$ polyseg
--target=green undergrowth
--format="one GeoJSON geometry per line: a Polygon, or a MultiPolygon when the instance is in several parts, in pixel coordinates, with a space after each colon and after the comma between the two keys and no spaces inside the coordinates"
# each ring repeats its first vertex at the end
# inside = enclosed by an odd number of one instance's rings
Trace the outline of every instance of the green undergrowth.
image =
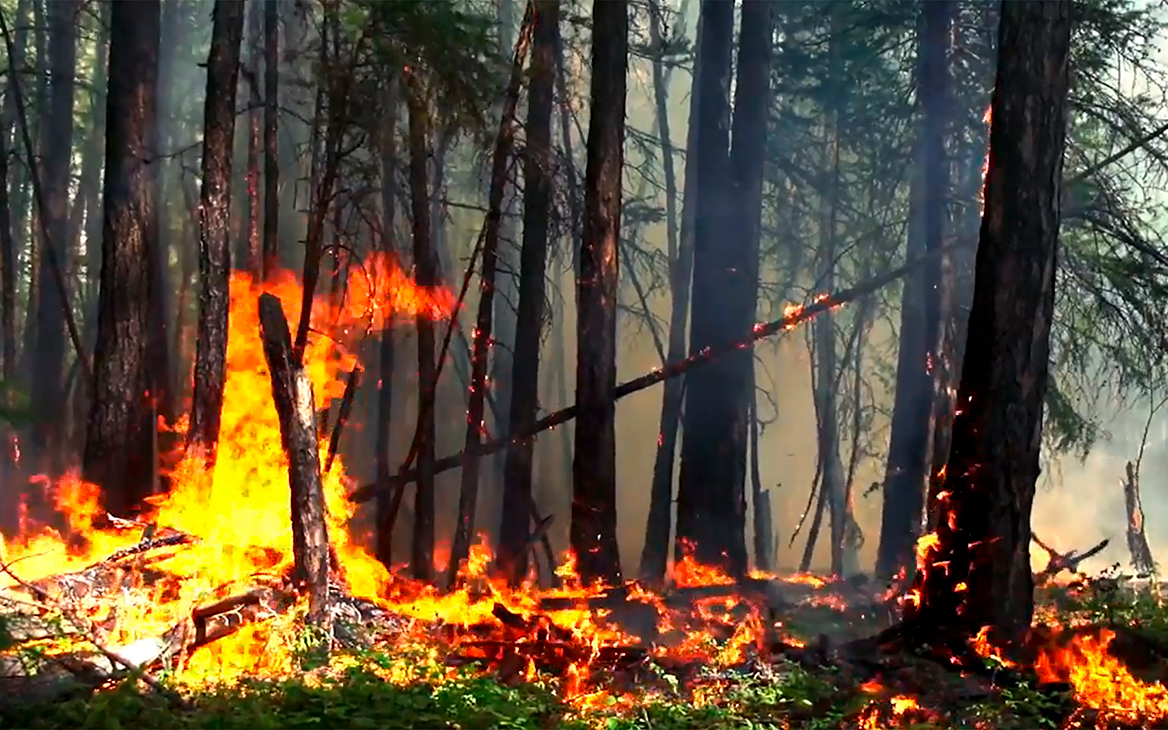
{"type": "MultiPolygon", "coordinates": [[[[503,683],[494,677],[466,673],[450,679],[442,667],[422,654],[406,655],[372,651],[339,657],[323,666],[322,657],[305,652],[300,675],[277,681],[253,680],[180,692],[187,702],[181,705],[132,678],[97,692],[44,705],[0,702],[0,728],[174,728],[178,729],[353,728],[567,729],[638,730],[830,730],[856,728],[993,728],[1001,730],[1094,726],[1074,721],[1076,707],[1068,690],[1022,685],[970,693],[964,680],[926,660],[908,661],[878,689],[840,668],[805,668],[789,663],[691,684],[691,693],[666,680],[656,692],[643,694],[635,705],[595,702],[587,712],[562,701],[555,678],[543,678],[530,682],[503,683]],[[923,709],[895,714],[894,696],[913,696],[923,709]]],[[[1119,585],[1060,600],[1061,613],[1102,623],[1123,624],[1168,637],[1168,614],[1157,597],[1119,585]]],[[[158,680],[175,687],[164,674],[158,680]]]]}

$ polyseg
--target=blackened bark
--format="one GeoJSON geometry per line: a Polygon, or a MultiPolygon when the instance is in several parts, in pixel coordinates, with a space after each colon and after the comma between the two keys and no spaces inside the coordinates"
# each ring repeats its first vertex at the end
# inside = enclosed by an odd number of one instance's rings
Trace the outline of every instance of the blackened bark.
{"type": "Polygon", "coordinates": [[[263,27],[264,31],[264,132],[263,136],[264,156],[264,181],[262,257],[263,275],[265,279],[271,276],[279,266],[279,166],[278,117],[278,76],[279,72],[278,43],[278,0],[252,0],[264,3],[263,27]]]}
{"type": "MultiPolygon", "coordinates": [[[[379,372],[377,384],[377,410],[375,432],[375,459],[377,482],[386,487],[379,492],[376,504],[376,556],[388,569],[392,564],[392,522],[393,516],[391,491],[387,487],[391,474],[389,441],[393,407],[393,384],[395,353],[395,315],[392,310],[387,313],[379,344],[379,372]]],[[[395,228],[397,187],[395,182],[397,169],[396,149],[398,108],[396,79],[391,76],[386,82],[385,117],[381,124],[377,138],[381,181],[381,245],[389,263],[394,263],[398,260],[395,228]]]]}
{"type": "MultiPolygon", "coordinates": [[[[933,432],[934,391],[941,340],[942,265],[939,259],[926,264],[905,282],[902,297],[896,386],[886,473],[884,482],[881,533],[876,569],[878,575],[889,577],[912,564],[915,544],[923,523],[926,490],[932,465],[930,455],[933,432]]],[[[954,5],[947,0],[931,0],[920,4],[920,27],[918,45],[918,123],[916,165],[910,203],[910,225],[907,255],[910,259],[938,249],[943,245],[949,182],[945,148],[950,81],[947,56],[954,5]]]]}
{"type": "MultiPolygon", "coordinates": [[[[676,230],[676,175],[674,171],[674,151],[668,125],[668,108],[662,59],[655,58],[653,68],[655,102],[663,153],[663,167],[666,190],[667,235],[670,248],[670,286],[671,306],[666,360],[673,362],[685,357],[687,320],[689,311],[693,265],[694,231],[693,221],[697,206],[697,169],[696,158],[700,90],[695,82],[690,93],[683,188],[683,209],[680,230],[676,230]]],[[[657,584],[664,580],[668,562],[673,508],[673,479],[678,431],[681,418],[685,378],[668,380],[663,386],[657,450],[655,456],[645,537],[639,569],[641,579],[651,584],[657,584]]],[[[662,53],[660,3],[654,3],[650,11],[650,38],[662,53]]],[[[702,27],[699,19],[696,32],[693,80],[700,76],[702,27]]]]}
{"type": "Polygon", "coordinates": [[[213,463],[217,449],[226,376],[226,357],[228,333],[232,156],[235,124],[235,103],[243,22],[243,3],[226,0],[217,0],[214,7],[211,49],[207,64],[207,85],[204,106],[204,130],[199,217],[199,304],[189,444],[209,463],[213,463]]]}
{"type": "Polygon", "coordinates": [[[66,348],[64,325],[65,303],[59,281],[54,280],[54,267],[64,260],[64,248],[68,235],[69,186],[73,135],[73,117],[76,64],[76,15],[81,4],[75,0],[58,0],[47,5],[49,36],[48,61],[51,80],[48,118],[43,124],[40,137],[41,159],[40,175],[44,209],[37,211],[49,236],[42,236],[40,242],[35,321],[34,377],[31,386],[32,400],[37,404],[32,443],[34,452],[41,458],[48,457],[51,467],[59,455],[52,453],[59,444],[65,418],[64,363],[66,348]]]}
{"type": "Polygon", "coordinates": [[[95,351],[93,388],[82,468],[83,478],[102,487],[106,510],[114,514],[128,515],[153,490],[155,469],[154,454],[154,422],[150,400],[149,325],[153,283],[150,268],[159,243],[157,211],[155,207],[156,178],[159,161],[154,146],[156,138],[157,82],[161,0],[143,0],[135,3],[114,3],[111,13],[109,76],[107,103],[106,166],[103,202],[103,250],[95,351]]]}
{"type": "Polygon", "coordinates": [[[945,494],[938,496],[937,545],[924,556],[925,569],[918,573],[921,607],[907,606],[927,626],[943,627],[967,637],[988,625],[992,639],[1015,647],[1030,627],[1033,609],[1033,582],[1029,557],[1031,511],[1038,472],[1044,396],[1047,385],[1060,212],[1060,186],[1068,111],[1069,48],[1072,4],[1068,2],[1024,3],[1002,3],[999,37],[1000,54],[992,108],[991,147],[985,207],[976,262],[975,289],[958,401],[963,412],[955,419],[945,494]]]}
{"type": "MultiPolygon", "coordinates": [[[[417,480],[414,505],[414,524],[411,553],[411,569],[415,578],[429,581],[433,576],[436,434],[433,404],[437,393],[435,351],[435,328],[428,312],[419,312],[416,317],[419,398],[418,403],[418,417],[417,480]]],[[[436,258],[431,242],[427,171],[430,121],[421,82],[407,71],[405,78],[408,113],[409,175],[415,281],[420,287],[433,287],[437,282],[436,258]]]]}
{"type": "Polygon", "coordinates": [[[309,620],[315,627],[328,629],[331,615],[328,609],[328,580],[330,560],[325,503],[321,478],[312,383],[298,358],[293,357],[289,327],[279,299],[271,294],[262,294],[259,299],[260,328],[265,356],[271,376],[273,398],[280,425],[282,445],[288,461],[291,502],[291,518],[294,565],[293,581],[306,587],[309,597],[309,620]]]}
{"type": "MultiPolygon", "coordinates": [[[[701,99],[698,120],[698,142],[696,163],[699,185],[696,215],[692,305],[689,349],[691,354],[714,344],[741,339],[732,295],[725,287],[745,288],[747,272],[731,270],[741,256],[741,242],[725,241],[724,234],[729,221],[729,146],[730,106],[729,102],[734,4],[703,0],[701,8],[702,35],[702,74],[695,80],[701,99]]],[[[675,555],[678,559],[689,548],[700,563],[722,566],[733,571],[746,570],[745,540],[741,526],[744,520],[743,476],[745,467],[745,432],[736,433],[737,423],[743,385],[734,380],[743,368],[723,360],[690,374],[687,378],[677,508],[675,555]]]]}
{"type": "Polygon", "coordinates": [[[262,278],[262,258],[260,238],[260,176],[259,161],[261,145],[261,132],[263,125],[263,101],[259,90],[262,49],[263,19],[261,0],[250,0],[247,19],[248,51],[248,74],[247,85],[249,92],[248,132],[246,158],[247,208],[245,226],[245,248],[241,263],[246,271],[257,281],[262,278]]]}
{"type": "Polygon", "coordinates": [[[583,240],[577,284],[578,297],[576,399],[580,412],[575,432],[570,544],[576,556],[579,575],[585,585],[602,581],[615,585],[622,579],[616,532],[615,405],[610,395],[616,387],[616,310],[619,276],[618,247],[621,220],[623,155],[628,54],[628,3],[624,0],[594,3],[590,106],[592,110],[588,133],[583,240]]]}
{"type": "MultiPolygon", "coordinates": [[[[559,33],[559,3],[554,0],[540,0],[534,4],[536,15],[526,125],[526,144],[524,152],[524,214],[522,246],[520,256],[519,292],[507,433],[518,434],[529,430],[537,419],[540,361],[541,335],[545,309],[545,278],[554,166],[551,139],[551,119],[554,100],[555,62],[559,33]]],[[[534,440],[527,438],[505,452],[501,522],[496,560],[503,574],[516,582],[527,575],[530,509],[534,496],[532,491],[534,440]]]]}
{"type": "MultiPolygon", "coordinates": [[[[735,337],[745,337],[755,322],[757,311],[759,245],[761,232],[762,196],[768,113],[771,106],[770,71],[773,23],[770,0],[743,0],[741,16],[730,164],[732,179],[731,189],[732,223],[731,245],[722,244],[729,252],[736,251],[737,255],[723,271],[728,275],[725,294],[731,304],[736,327],[735,337]]],[[[756,434],[754,359],[753,348],[746,348],[726,364],[734,369],[733,382],[739,385],[737,410],[733,424],[735,439],[741,443],[734,451],[745,453],[747,433],[756,434]]],[[[738,534],[745,540],[745,474],[743,470],[736,478],[734,551],[738,550],[738,534]]],[[[745,573],[747,561],[744,542],[742,554],[730,553],[742,563],[734,570],[745,573]]],[[[765,537],[770,539],[769,514],[766,520],[765,537]]],[[[759,478],[756,469],[751,481],[757,485],[759,478]]]]}

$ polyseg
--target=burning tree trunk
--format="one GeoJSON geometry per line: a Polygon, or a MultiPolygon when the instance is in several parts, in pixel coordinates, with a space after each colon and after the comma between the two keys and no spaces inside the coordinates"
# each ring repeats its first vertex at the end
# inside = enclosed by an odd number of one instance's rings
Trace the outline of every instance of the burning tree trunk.
{"type": "MultiPolygon", "coordinates": [[[[395,315],[391,310],[386,316],[379,346],[379,373],[377,383],[377,409],[375,437],[375,458],[377,481],[384,486],[376,501],[376,557],[387,567],[392,566],[392,522],[394,514],[390,490],[386,488],[391,475],[389,439],[393,405],[393,381],[395,354],[395,315]]],[[[381,245],[391,262],[397,260],[396,232],[395,225],[397,188],[395,182],[397,167],[396,151],[398,111],[397,82],[393,75],[387,75],[384,99],[385,113],[377,138],[381,183],[381,245]]]]}
{"type": "Polygon", "coordinates": [[[279,153],[278,130],[278,36],[278,0],[252,0],[264,3],[263,29],[264,35],[264,132],[263,136],[264,158],[264,182],[262,258],[263,275],[266,281],[279,266],[279,244],[278,235],[279,213],[279,153]]]}
{"type": "Polygon", "coordinates": [[[32,401],[36,404],[37,423],[34,428],[32,442],[37,458],[49,458],[49,466],[56,464],[61,428],[65,421],[64,364],[66,349],[63,315],[66,307],[60,282],[54,280],[56,266],[64,259],[68,228],[69,187],[73,133],[73,117],[77,51],[76,46],[76,16],[81,4],[76,0],[61,0],[48,4],[48,63],[51,80],[49,111],[40,133],[43,209],[38,207],[37,215],[41,217],[43,232],[40,243],[35,322],[34,376],[31,386],[32,401]]]}
{"type": "MultiPolygon", "coordinates": [[[[930,457],[941,328],[941,262],[935,260],[905,281],[902,298],[895,397],[884,489],[881,534],[876,570],[879,575],[890,576],[911,564],[914,546],[922,526],[927,485],[932,465],[930,457]]],[[[953,4],[947,0],[921,2],[918,65],[917,103],[919,112],[915,169],[910,204],[910,225],[907,256],[911,258],[940,248],[943,243],[949,182],[945,149],[949,78],[947,54],[952,22],[953,4]]]]}
{"type": "MultiPolygon", "coordinates": [[[[431,580],[433,571],[434,527],[434,492],[436,445],[436,434],[433,405],[437,393],[434,325],[428,313],[420,312],[416,317],[419,397],[418,402],[418,422],[417,479],[414,506],[414,528],[412,537],[411,570],[418,580],[431,580]]],[[[429,121],[422,80],[408,70],[405,77],[408,112],[409,174],[415,280],[420,287],[433,287],[437,282],[436,261],[431,242],[427,173],[429,121]]]]}
{"type": "Polygon", "coordinates": [[[628,37],[628,3],[623,0],[593,4],[591,103],[592,114],[588,132],[583,239],[577,283],[578,298],[576,400],[581,409],[575,432],[572,515],[569,541],[577,557],[580,577],[586,584],[598,581],[619,582],[621,574],[616,534],[615,405],[610,396],[616,385],[616,309],[618,280],[618,244],[620,232],[628,37]]]}
{"type": "MultiPolygon", "coordinates": [[[[751,357],[749,349],[691,374],[687,379],[680,476],[677,501],[676,559],[689,546],[700,563],[723,566],[734,572],[746,571],[744,480],[745,466],[745,389],[748,378],[742,377],[751,357]]],[[[699,184],[696,218],[690,353],[740,338],[740,304],[735,300],[747,286],[741,266],[745,260],[741,244],[720,239],[730,220],[729,186],[731,179],[729,149],[731,56],[733,41],[733,4],[704,0],[701,9],[702,35],[702,74],[694,80],[702,100],[699,112],[696,165],[699,184]]]]}
{"type": "Polygon", "coordinates": [[[1139,490],[1139,475],[1137,466],[1128,461],[1125,466],[1125,478],[1123,485],[1127,523],[1127,542],[1133,566],[1138,573],[1150,573],[1155,570],[1155,565],[1144,529],[1144,517],[1139,490]]]}
{"type": "MultiPolygon", "coordinates": [[[[660,56],[664,51],[661,33],[660,4],[654,2],[650,9],[650,39],[656,50],[653,71],[656,112],[663,151],[663,171],[666,193],[666,216],[668,244],[670,248],[670,288],[671,304],[667,353],[667,359],[672,362],[685,358],[686,332],[692,279],[697,176],[696,152],[700,90],[695,83],[690,93],[683,188],[683,208],[680,230],[677,225],[676,199],[677,187],[674,169],[674,151],[669,131],[667,90],[664,79],[664,63],[660,56]]],[[[682,410],[684,378],[675,378],[664,383],[659,422],[659,438],[654,462],[649,509],[639,572],[641,579],[651,584],[664,581],[668,562],[673,502],[673,477],[678,431],[682,410]]],[[[701,23],[699,19],[695,41],[696,49],[693,78],[701,78],[701,23]]]]}
{"type": "Polygon", "coordinates": [[[154,145],[156,137],[156,82],[157,78],[161,0],[146,0],[133,4],[118,3],[112,7],[111,22],[102,251],[101,283],[98,312],[94,378],[83,464],[84,479],[103,487],[106,510],[124,516],[153,491],[155,470],[154,455],[155,420],[152,416],[149,369],[150,311],[153,301],[151,268],[159,245],[155,200],[158,159],[154,145]]]}
{"type": "Polygon", "coordinates": [[[921,606],[910,604],[908,613],[926,626],[952,629],[966,637],[987,625],[1006,646],[1020,640],[1030,626],[1033,609],[1033,584],[1029,556],[1031,508],[1038,474],[1043,405],[1049,366],[1049,344],[1058,242],[1060,182],[1066,131],[1071,3],[1003,3],[999,36],[1000,54],[992,108],[991,147],[985,206],[976,266],[975,290],[958,401],[963,411],[955,421],[945,491],[937,497],[937,533],[926,543],[917,580],[921,606]]]}
{"type": "MultiPolygon", "coordinates": [[[[548,237],[554,169],[551,139],[551,118],[554,99],[555,61],[560,19],[559,2],[540,0],[535,3],[535,23],[524,157],[524,217],[520,269],[518,308],[507,433],[523,433],[530,429],[537,417],[541,335],[545,305],[545,280],[548,237]]],[[[526,438],[505,452],[502,511],[497,559],[500,569],[514,582],[526,575],[532,490],[534,441],[526,438]]]]}
{"type": "Polygon", "coordinates": [[[279,420],[283,447],[288,461],[291,496],[291,518],[295,566],[294,581],[307,587],[309,598],[309,619],[314,626],[327,629],[329,622],[328,598],[329,548],[319,456],[312,385],[302,363],[293,357],[288,324],[278,298],[270,294],[262,294],[259,300],[260,327],[265,356],[271,375],[273,397],[279,420]]]}
{"type": "Polygon", "coordinates": [[[214,461],[218,440],[226,373],[226,358],[228,331],[230,248],[229,235],[232,165],[232,146],[235,122],[235,99],[243,22],[243,7],[241,3],[217,0],[214,9],[211,50],[207,65],[207,86],[204,107],[204,130],[199,218],[199,251],[200,291],[189,445],[200,451],[209,463],[214,461]]]}

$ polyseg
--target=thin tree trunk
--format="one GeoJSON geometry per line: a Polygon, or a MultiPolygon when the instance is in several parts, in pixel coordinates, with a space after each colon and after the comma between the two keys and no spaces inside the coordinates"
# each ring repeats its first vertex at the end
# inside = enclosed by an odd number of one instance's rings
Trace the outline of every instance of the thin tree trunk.
{"type": "MultiPolygon", "coordinates": [[[[884,490],[880,544],[877,557],[877,575],[889,577],[912,565],[915,545],[924,521],[925,496],[931,468],[934,405],[940,353],[942,280],[940,260],[905,281],[902,298],[896,387],[884,490]]],[[[914,180],[910,206],[910,227],[907,256],[911,258],[940,248],[943,244],[949,183],[946,152],[949,74],[947,57],[954,5],[947,0],[921,2],[918,60],[918,98],[919,118],[914,180]]]]}
{"type": "Polygon", "coordinates": [[[35,376],[31,386],[32,398],[36,405],[37,422],[32,437],[33,452],[54,472],[61,456],[58,452],[65,416],[66,401],[63,380],[66,349],[64,313],[67,305],[60,287],[62,283],[54,280],[54,266],[65,260],[65,245],[68,235],[69,186],[73,137],[74,81],[76,73],[76,16],[81,4],[76,0],[55,0],[47,5],[49,30],[48,64],[52,80],[50,91],[49,113],[40,136],[42,165],[40,170],[45,209],[37,211],[49,235],[41,237],[39,269],[37,273],[36,342],[33,358],[35,376]]]}
{"type": "Polygon", "coordinates": [[[244,269],[257,281],[262,278],[263,270],[260,236],[260,218],[262,214],[260,200],[260,157],[263,123],[263,100],[259,90],[262,49],[263,23],[262,0],[251,0],[248,7],[247,24],[248,48],[248,77],[246,82],[249,92],[248,130],[246,160],[247,202],[245,228],[246,233],[244,254],[241,263],[244,269]]]}
{"type": "MultiPolygon", "coordinates": [[[[559,34],[559,3],[554,0],[540,0],[534,3],[536,15],[530,77],[524,158],[523,244],[520,254],[519,293],[507,433],[524,433],[537,419],[542,326],[545,312],[545,280],[554,168],[551,127],[555,80],[555,57],[559,34]]],[[[528,555],[530,507],[534,499],[532,488],[535,441],[528,439],[505,451],[502,507],[497,556],[498,568],[515,584],[528,573],[528,555]]]]}
{"type": "Polygon", "coordinates": [[[616,531],[615,406],[610,396],[616,385],[616,306],[619,277],[618,244],[620,239],[623,156],[628,55],[628,2],[620,0],[593,4],[591,115],[588,134],[583,239],[577,285],[578,298],[576,400],[582,406],[575,433],[570,543],[576,555],[579,575],[585,585],[602,581],[616,585],[622,578],[616,531]]]}
{"type": "Polygon", "coordinates": [[[279,152],[278,129],[278,76],[279,72],[278,43],[278,0],[252,0],[264,3],[263,27],[264,31],[264,133],[263,137],[264,155],[264,199],[262,255],[264,280],[271,277],[279,265],[279,152]]]}
{"type": "MultiPolygon", "coordinates": [[[[395,223],[396,213],[396,180],[397,162],[396,155],[398,100],[396,79],[391,76],[386,80],[385,103],[387,117],[382,123],[377,137],[381,180],[381,244],[389,265],[394,264],[398,260],[395,223]]],[[[393,408],[393,384],[395,353],[395,315],[392,310],[387,313],[379,344],[379,366],[375,439],[375,462],[378,483],[387,485],[391,475],[389,442],[393,408]]],[[[392,524],[385,524],[392,519],[392,499],[390,491],[387,487],[379,493],[376,505],[376,556],[388,569],[392,564],[392,524]]]]}
{"type": "Polygon", "coordinates": [[[161,0],[141,0],[133,4],[115,3],[111,15],[109,90],[107,100],[106,171],[104,190],[103,250],[94,365],[94,381],[82,467],[83,479],[102,487],[107,511],[121,515],[129,514],[153,491],[155,474],[154,449],[155,424],[150,403],[150,314],[153,282],[150,269],[158,246],[158,220],[155,202],[158,157],[156,148],[157,78],[160,38],[161,0]]]}
{"type": "Polygon", "coordinates": [[[962,411],[955,421],[944,496],[939,499],[936,537],[916,581],[921,605],[906,604],[907,616],[925,627],[936,627],[963,641],[988,625],[991,639],[1010,649],[1018,647],[1032,623],[1033,581],[1029,557],[1031,511],[1038,474],[1043,408],[1048,376],[1060,210],[1060,185],[1067,123],[1071,3],[1045,3],[1002,3],[1000,33],[1000,54],[992,108],[991,153],[976,270],[975,290],[959,395],[962,411]]]}
{"type": "MultiPolygon", "coordinates": [[[[434,324],[427,312],[416,315],[419,398],[418,403],[418,427],[417,480],[414,504],[414,524],[411,553],[411,569],[415,579],[427,581],[433,577],[435,449],[436,431],[432,405],[437,395],[434,324]]],[[[405,78],[408,111],[409,171],[414,262],[416,283],[424,288],[434,286],[437,280],[436,262],[431,240],[427,173],[430,121],[421,81],[407,71],[405,78]]]]}
{"type": "Polygon", "coordinates": [[[225,384],[229,310],[230,226],[232,155],[235,120],[235,102],[243,21],[243,4],[232,0],[217,0],[214,7],[211,50],[207,65],[207,85],[204,106],[204,132],[202,162],[202,183],[199,208],[199,304],[189,445],[209,463],[214,463],[217,449],[225,384]]]}
{"type": "MultiPolygon", "coordinates": [[[[676,202],[677,190],[673,145],[668,122],[668,100],[664,64],[659,54],[663,53],[659,4],[655,3],[650,12],[650,40],[657,49],[653,65],[654,93],[663,160],[666,201],[667,240],[670,252],[670,287],[671,303],[667,360],[676,361],[685,357],[687,326],[693,268],[694,228],[693,223],[697,207],[697,139],[700,90],[696,81],[700,77],[702,25],[698,21],[695,42],[696,50],[688,116],[682,214],[679,228],[676,202]]],[[[673,478],[678,432],[682,413],[684,377],[666,381],[663,387],[658,442],[654,463],[649,508],[640,566],[641,579],[651,584],[658,584],[664,580],[668,562],[673,510],[673,478]]]]}

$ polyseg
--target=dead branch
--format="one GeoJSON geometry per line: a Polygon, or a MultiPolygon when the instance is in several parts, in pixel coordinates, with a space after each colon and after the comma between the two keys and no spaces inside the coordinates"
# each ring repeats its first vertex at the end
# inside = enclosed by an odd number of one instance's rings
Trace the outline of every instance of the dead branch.
{"type": "Polygon", "coordinates": [[[1042,585],[1048,582],[1062,572],[1067,571],[1078,574],[1080,563],[1099,553],[1109,545],[1109,539],[1105,539],[1083,553],[1074,550],[1064,553],[1059,552],[1042,541],[1033,531],[1030,538],[1049,555],[1048,564],[1041,572],[1035,575],[1035,585],[1042,585]]]}
{"type": "MultiPolygon", "coordinates": [[[[931,259],[948,253],[955,247],[950,244],[862,282],[851,288],[827,295],[774,321],[756,324],[749,340],[707,348],[684,359],[670,363],[617,386],[610,398],[615,401],[668,379],[679,376],[694,368],[737,350],[750,347],[756,342],[810,320],[821,313],[868,295],[907,275],[931,259]]],[[[496,439],[481,445],[478,451],[478,456],[486,456],[502,450],[513,443],[532,438],[538,434],[574,419],[579,413],[579,406],[575,404],[552,413],[537,421],[532,428],[523,433],[496,439]]],[[[380,489],[394,489],[396,498],[400,500],[399,488],[417,479],[416,469],[404,470],[384,484],[372,483],[364,485],[353,491],[348,498],[350,502],[361,503],[373,498],[380,489]]],[[[461,465],[464,455],[460,452],[437,460],[435,466],[436,474],[461,465]]]]}
{"type": "Polygon", "coordinates": [[[339,450],[339,441],[351,412],[362,371],[361,366],[355,366],[348,377],[338,412],[337,420],[330,437],[328,450],[323,472],[328,473],[339,450]]]}
{"type": "Polygon", "coordinates": [[[312,386],[300,360],[294,357],[288,325],[279,298],[266,293],[259,296],[259,315],[262,342],[271,377],[273,398],[279,419],[282,443],[289,465],[294,563],[294,582],[307,587],[309,598],[309,620],[327,632],[332,625],[328,604],[329,545],[316,430],[312,386]]]}

